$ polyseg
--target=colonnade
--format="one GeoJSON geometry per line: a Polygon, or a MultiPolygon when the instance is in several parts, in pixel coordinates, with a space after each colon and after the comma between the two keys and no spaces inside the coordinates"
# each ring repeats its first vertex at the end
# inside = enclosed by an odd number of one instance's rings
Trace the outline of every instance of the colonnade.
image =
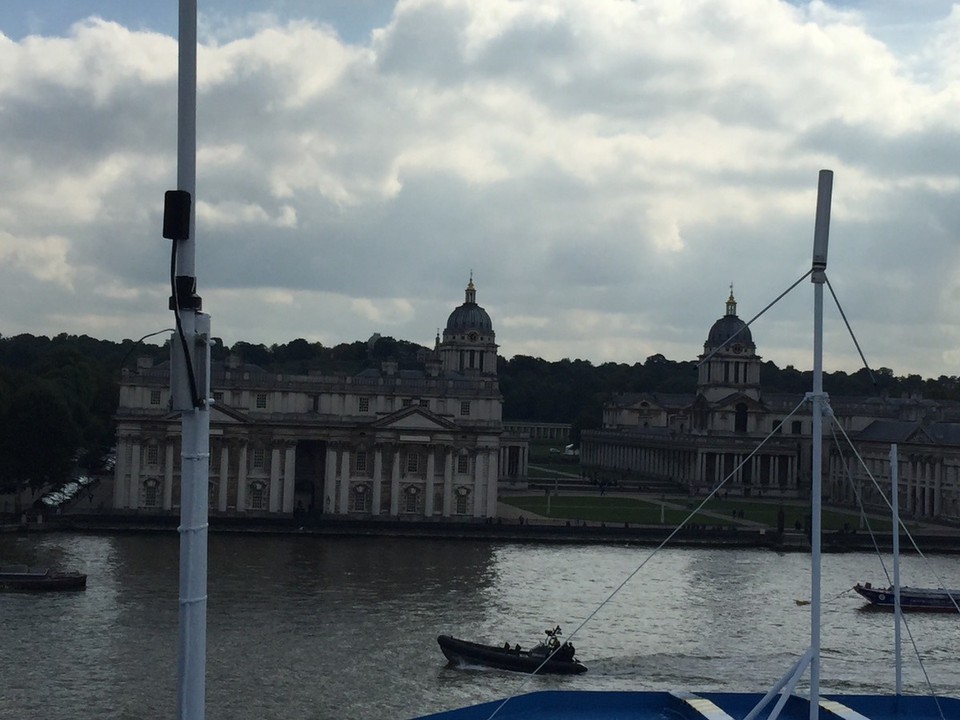
{"type": "MultiPolygon", "coordinates": [[[[898,468],[900,511],[917,518],[960,520],[960,457],[952,454],[946,455],[922,452],[906,452],[900,447],[898,468]]],[[[842,457],[836,454],[831,455],[829,492],[835,501],[853,505],[858,503],[858,494],[866,506],[881,510],[885,509],[890,496],[891,472],[889,458],[890,444],[875,447],[867,446],[859,447],[863,464],[853,456],[842,457]],[[879,486],[879,491],[874,484],[875,480],[879,486]],[[881,490],[886,498],[881,497],[881,490]]]]}
{"type": "Polygon", "coordinates": [[[750,458],[751,451],[725,447],[712,441],[708,447],[698,447],[693,436],[688,443],[678,439],[670,444],[651,437],[649,444],[642,444],[639,437],[626,438],[620,433],[601,432],[584,433],[581,444],[581,461],[585,468],[633,472],[648,477],[669,479],[685,485],[691,490],[715,488],[729,476],[725,487],[744,489],[750,487],[796,490],[799,471],[799,461],[794,447],[790,451],[759,453],[750,458]]]}
{"type": "Polygon", "coordinates": [[[409,514],[409,510],[402,504],[404,491],[418,495],[418,515],[429,518],[438,515],[445,517],[461,514],[456,506],[457,495],[466,495],[467,513],[477,518],[496,516],[498,477],[498,447],[478,447],[469,452],[468,473],[459,472],[455,464],[463,451],[446,444],[406,444],[399,442],[374,444],[372,472],[357,467],[356,452],[369,453],[369,447],[335,442],[327,444],[325,462],[323,494],[323,512],[341,515],[363,513],[372,516],[409,514]],[[405,451],[425,456],[424,470],[409,471],[403,467],[405,451]],[[370,498],[359,511],[352,502],[352,492],[366,493],[369,488],[370,498]]]}
{"type": "MultiPolygon", "coordinates": [[[[407,490],[419,495],[419,513],[422,517],[464,515],[489,518],[496,515],[499,470],[507,449],[496,446],[474,448],[468,451],[443,443],[406,444],[401,442],[377,443],[372,447],[373,469],[357,467],[357,452],[369,453],[370,448],[345,441],[326,441],[321,511],[339,515],[357,515],[351,495],[361,484],[372,495],[364,513],[374,516],[409,514],[401,494],[407,490]],[[422,455],[426,462],[411,473],[401,464],[404,457],[402,449],[422,455]],[[456,466],[463,452],[469,458],[466,474],[456,466]]],[[[291,514],[295,509],[296,440],[276,439],[259,444],[241,438],[213,437],[211,444],[209,484],[211,512],[248,511],[291,514]],[[256,461],[253,452],[263,452],[256,461]]],[[[120,437],[115,471],[114,508],[172,510],[175,506],[174,486],[179,480],[179,439],[174,435],[156,438],[120,437]],[[147,463],[148,451],[153,460],[147,463]]]]}

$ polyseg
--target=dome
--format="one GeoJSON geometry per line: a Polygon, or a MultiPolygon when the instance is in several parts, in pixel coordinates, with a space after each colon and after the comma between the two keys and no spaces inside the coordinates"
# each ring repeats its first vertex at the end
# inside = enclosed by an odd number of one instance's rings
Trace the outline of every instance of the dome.
{"type": "Polygon", "coordinates": [[[731,284],[730,294],[726,302],[726,314],[715,322],[711,328],[706,342],[704,346],[707,350],[723,346],[735,336],[737,337],[730,345],[755,348],[750,331],[745,322],[736,315],[736,301],[733,295],[733,288],[731,284]]]}
{"type": "Polygon", "coordinates": [[[471,277],[466,290],[464,303],[453,310],[448,319],[444,334],[460,334],[474,331],[486,333],[492,333],[493,331],[491,319],[485,309],[476,303],[476,290],[471,277]]]}
{"type": "Polygon", "coordinates": [[[725,344],[732,337],[736,335],[735,343],[747,346],[753,346],[751,333],[745,322],[735,315],[727,315],[717,320],[711,328],[705,346],[715,348],[725,344]]]}
{"type": "Polygon", "coordinates": [[[487,312],[480,306],[475,303],[464,303],[453,311],[449,316],[446,327],[446,333],[462,333],[472,331],[492,332],[492,322],[487,312]]]}

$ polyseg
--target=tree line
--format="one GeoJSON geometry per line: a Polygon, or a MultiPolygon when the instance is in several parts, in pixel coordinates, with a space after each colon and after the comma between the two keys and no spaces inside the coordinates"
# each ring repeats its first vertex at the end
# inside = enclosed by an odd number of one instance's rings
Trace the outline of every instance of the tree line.
{"type": "MultiPolygon", "coordinates": [[[[64,333],[51,338],[26,334],[0,338],[0,493],[23,487],[41,488],[64,481],[75,471],[100,472],[115,439],[115,420],[122,368],[133,368],[137,358],[145,356],[158,363],[169,359],[169,347],[126,340],[120,343],[64,333]]],[[[603,403],[616,393],[695,393],[697,380],[695,361],[672,361],[658,354],[633,364],[607,362],[596,366],[586,360],[549,361],[524,355],[497,359],[504,419],[573,424],[575,439],[581,429],[600,427],[603,403]]],[[[215,339],[212,350],[213,362],[224,362],[231,353],[271,373],[298,374],[354,374],[388,359],[396,360],[401,368],[416,367],[429,349],[403,340],[376,336],[368,340],[328,347],[301,339],[269,346],[238,341],[230,347],[215,339]]],[[[860,396],[919,394],[932,399],[960,400],[960,379],[956,376],[923,379],[919,375],[897,376],[888,367],[873,371],[824,373],[824,390],[833,395],[860,396]]],[[[761,386],[765,392],[805,393],[811,386],[812,373],[767,362],[761,365],[761,386]]]]}

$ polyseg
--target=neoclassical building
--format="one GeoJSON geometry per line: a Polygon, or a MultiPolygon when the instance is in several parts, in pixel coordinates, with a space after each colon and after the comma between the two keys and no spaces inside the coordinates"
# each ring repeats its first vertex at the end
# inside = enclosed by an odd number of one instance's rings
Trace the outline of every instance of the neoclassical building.
{"type": "MultiPolygon", "coordinates": [[[[425,349],[418,367],[403,367],[391,360],[354,375],[280,375],[266,372],[235,357],[213,368],[209,484],[210,514],[275,516],[306,512],[353,518],[389,517],[461,519],[495,517],[499,481],[525,479],[527,472],[527,438],[504,431],[501,415],[502,400],[497,379],[497,348],[491,318],[476,301],[476,289],[471,277],[463,304],[454,309],[432,352],[425,349]]],[[[180,417],[169,410],[169,364],[139,363],[135,371],[125,370],[121,379],[113,508],[120,510],[163,512],[179,508],[180,454],[180,417]]]]}
{"type": "MultiPolygon", "coordinates": [[[[737,315],[737,305],[731,288],[724,314],[711,327],[700,356],[696,394],[643,393],[618,395],[605,405],[602,429],[581,433],[581,462],[586,475],[599,478],[673,484],[676,489],[693,493],[705,493],[730,476],[723,488],[730,493],[747,496],[801,496],[809,492],[812,466],[810,437],[812,429],[811,407],[801,395],[761,392],[760,359],[750,329],[737,315]]],[[[870,459],[874,470],[880,470],[890,443],[902,438],[900,478],[905,507],[918,516],[960,518],[960,425],[950,422],[960,420],[958,404],[911,398],[855,398],[830,396],[829,401],[836,421],[870,459]]],[[[853,502],[848,475],[858,472],[848,450],[845,454],[831,441],[829,423],[825,423],[824,459],[825,492],[836,501],[853,502]]],[[[867,495],[867,500],[879,505],[879,494],[867,495]]]]}

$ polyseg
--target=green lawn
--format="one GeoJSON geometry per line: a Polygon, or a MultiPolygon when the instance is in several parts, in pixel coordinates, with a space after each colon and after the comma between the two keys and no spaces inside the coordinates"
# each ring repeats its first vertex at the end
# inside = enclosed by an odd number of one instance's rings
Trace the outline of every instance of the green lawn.
{"type": "MultiPolygon", "coordinates": [[[[657,498],[639,498],[591,495],[554,495],[549,498],[549,513],[547,496],[538,494],[501,498],[504,503],[535,514],[552,518],[598,522],[656,525],[661,523],[673,527],[682,522],[699,503],[699,499],[666,496],[663,501],[669,506],[661,510],[661,501],[657,498]]],[[[809,510],[805,504],[795,503],[763,502],[728,498],[712,500],[688,522],[711,526],[743,525],[746,520],[776,528],[778,512],[782,507],[786,529],[793,529],[798,521],[802,528],[809,510]]],[[[822,522],[824,531],[840,530],[846,525],[852,529],[859,529],[859,520],[857,516],[824,507],[822,522]]],[[[871,527],[877,532],[890,532],[890,520],[870,518],[871,527]]]]}

